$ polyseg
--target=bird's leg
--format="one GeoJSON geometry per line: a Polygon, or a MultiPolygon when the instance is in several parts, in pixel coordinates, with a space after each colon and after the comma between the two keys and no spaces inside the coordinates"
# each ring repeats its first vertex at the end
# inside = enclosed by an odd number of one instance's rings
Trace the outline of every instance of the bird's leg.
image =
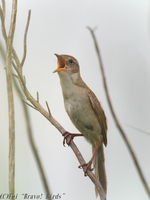
{"type": "Polygon", "coordinates": [[[100,146],[96,145],[93,153],[92,157],[88,163],[85,163],[78,166],[78,168],[82,168],[80,167],[84,168],[82,167],[86,166],[86,169],[84,171],[84,175],[87,176],[87,170],[93,171],[93,168],[91,168],[92,163],[95,156],[99,147],[100,146]]]}
{"type": "Polygon", "coordinates": [[[65,142],[69,145],[71,141],[72,141],[74,137],[81,136],[83,136],[83,134],[73,134],[66,131],[66,133],[65,131],[62,135],[64,136],[63,143],[64,147],[65,146],[65,142]],[[68,142],[67,140],[66,140],[68,136],[69,136],[68,142]]]}

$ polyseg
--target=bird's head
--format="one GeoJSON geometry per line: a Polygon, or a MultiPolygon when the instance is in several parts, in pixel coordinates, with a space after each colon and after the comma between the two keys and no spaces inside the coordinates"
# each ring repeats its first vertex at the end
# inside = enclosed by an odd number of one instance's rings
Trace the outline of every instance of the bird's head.
{"type": "Polygon", "coordinates": [[[71,74],[79,72],[79,64],[77,60],[73,57],[69,55],[61,55],[55,54],[58,59],[58,66],[56,70],[54,70],[54,72],[58,72],[59,74],[64,73],[71,74]]]}

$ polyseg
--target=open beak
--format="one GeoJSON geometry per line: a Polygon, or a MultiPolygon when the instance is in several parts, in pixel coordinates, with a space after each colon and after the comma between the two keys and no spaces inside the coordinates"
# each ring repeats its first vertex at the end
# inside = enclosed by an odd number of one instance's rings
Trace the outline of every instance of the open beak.
{"type": "Polygon", "coordinates": [[[65,64],[66,66],[66,64],[65,60],[60,56],[62,55],[54,54],[57,58],[58,60],[58,65],[57,69],[53,71],[53,73],[62,71],[62,70],[66,68],[65,64]]]}

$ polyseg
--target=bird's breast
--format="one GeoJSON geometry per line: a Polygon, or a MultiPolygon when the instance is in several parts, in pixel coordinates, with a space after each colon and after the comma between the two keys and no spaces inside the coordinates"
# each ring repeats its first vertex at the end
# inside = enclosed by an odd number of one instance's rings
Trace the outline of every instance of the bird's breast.
{"type": "Polygon", "coordinates": [[[75,126],[85,137],[90,143],[94,143],[96,141],[100,141],[101,139],[101,128],[97,118],[90,104],[88,99],[81,97],[78,96],[65,100],[65,108],[72,122],[75,126]]]}

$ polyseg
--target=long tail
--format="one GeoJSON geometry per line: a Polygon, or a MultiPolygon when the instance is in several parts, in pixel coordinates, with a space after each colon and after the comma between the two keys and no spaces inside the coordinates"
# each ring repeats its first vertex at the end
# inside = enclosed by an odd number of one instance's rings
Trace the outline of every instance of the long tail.
{"type": "MultiPolygon", "coordinates": [[[[93,165],[95,170],[95,175],[99,180],[102,185],[102,186],[104,190],[106,195],[107,189],[107,182],[106,177],[105,164],[104,153],[103,149],[103,145],[101,145],[97,152],[93,161],[93,165]]],[[[96,187],[95,190],[96,196],[97,198],[98,194],[96,187]]],[[[92,151],[94,151],[94,147],[92,147],[92,151]]]]}

